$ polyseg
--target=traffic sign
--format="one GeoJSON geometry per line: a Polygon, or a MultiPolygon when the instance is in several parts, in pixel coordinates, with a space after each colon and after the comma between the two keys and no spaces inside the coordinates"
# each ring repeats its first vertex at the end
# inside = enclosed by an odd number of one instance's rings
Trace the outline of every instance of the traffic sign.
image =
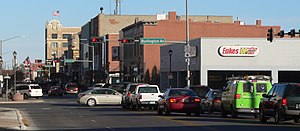
{"type": "Polygon", "coordinates": [[[140,44],[165,44],[166,40],[165,42],[165,38],[140,38],[140,44]]]}
{"type": "Polygon", "coordinates": [[[74,59],[65,59],[64,62],[67,63],[74,63],[74,59]]]}
{"type": "Polygon", "coordinates": [[[185,46],[184,49],[185,57],[195,57],[197,52],[197,50],[196,46],[185,46]]]}

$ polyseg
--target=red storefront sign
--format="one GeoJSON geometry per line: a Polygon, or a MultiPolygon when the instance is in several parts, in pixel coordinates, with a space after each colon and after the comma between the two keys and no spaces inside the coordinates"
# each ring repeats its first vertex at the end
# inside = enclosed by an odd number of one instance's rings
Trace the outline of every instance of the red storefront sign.
{"type": "Polygon", "coordinates": [[[258,47],[254,46],[220,46],[218,50],[219,55],[223,57],[253,57],[258,55],[260,50],[259,49],[258,47]]]}

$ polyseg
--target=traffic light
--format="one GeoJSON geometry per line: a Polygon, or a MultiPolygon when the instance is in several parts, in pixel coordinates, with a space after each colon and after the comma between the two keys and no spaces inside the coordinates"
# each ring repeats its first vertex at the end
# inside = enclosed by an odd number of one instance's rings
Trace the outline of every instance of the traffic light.
{"type": "Polygon", "coordinates": [[[285,30],[281,30],[277,35],[281,37],[282,38],[283,38],[285,34],[284,31],[285,30]]]}
{"type": "Polygon", "coordinates": [[[102,37],[91,37],[90,42],[90,43],[94,44],[99,43],[104,43],[104,38],[102,37]]]}
{"type": "Polygon", "coordinates": [[[295,33],[296,35],[295,29],[292,29],[289,33],[288,31],[288,35],[292,36],[290,37],[295,37],[295,33]]]}
{"type": "Polygon", "coordinates": [[[119,40],[121,43],[132,43],[136,41],[134,39],[124,38],[119,40]]]}
{"type": "Polygon", "coordinates": [[[42,60],[38,59],[35,59],[35,63],[42,63],[42,60]]]}
{"type": "Polygon", "coordinates": [[[268,41],[272,42],[273,40],[273,29],[271,27],[269,30],[268,28],[267,41],[268,41]]]}

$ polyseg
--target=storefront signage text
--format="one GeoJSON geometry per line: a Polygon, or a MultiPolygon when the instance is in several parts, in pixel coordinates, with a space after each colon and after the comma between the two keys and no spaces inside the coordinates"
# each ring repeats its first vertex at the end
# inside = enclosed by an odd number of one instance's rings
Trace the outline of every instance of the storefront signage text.
{"type": "Polygon", "coordinates": [[[255,46],[220,46],[218,50],[219,55],[223,56],[224,57],[250,57],[257,56],[259,53],[259,48],[255,46]]]}

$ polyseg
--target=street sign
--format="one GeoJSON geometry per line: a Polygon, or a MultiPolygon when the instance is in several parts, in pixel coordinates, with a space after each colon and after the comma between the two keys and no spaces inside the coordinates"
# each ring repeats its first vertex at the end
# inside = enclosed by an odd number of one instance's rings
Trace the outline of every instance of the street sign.
{"type": "Polygon", "coordinates": [[[185,57],[195,57],[196,55],[197,49],[196,51],[196,46],[185,46],[184,49],[185,57]]]}
{"type": "Polygon", "coordinates": [[[65,59],[64,62],[67,63],[74,63],[74,59],[65,59]]]}
{"type": "Polygon", "coordinates": [[[166,42],[164,38],[140,38],[140,44],[165,44],[165,42],[166,42]]]}
{"type": "Polygon", "coordinates": [[[54,67],[51,65],[46,65],[43,67],[54,67]]]}

